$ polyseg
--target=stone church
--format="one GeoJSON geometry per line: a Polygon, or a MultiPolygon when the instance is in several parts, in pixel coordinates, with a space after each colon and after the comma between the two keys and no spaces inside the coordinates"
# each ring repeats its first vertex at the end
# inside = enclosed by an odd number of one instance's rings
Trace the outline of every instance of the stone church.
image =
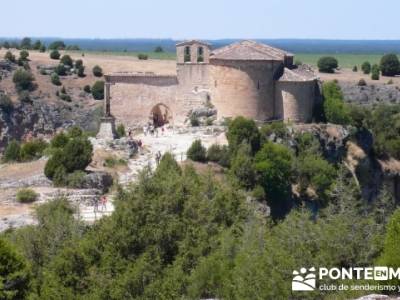
{"type": "Polygon", "coordinates": [[[195,40],[182,42],[176,45],[177,56],[176,75],[162,75],[151,73],[117,73],[106,75],[105,94],[104,106],[106,119],[114,119],[118,123],[134,127],[150,122],[160,125],[167,123],[174,125],[182,124],[187,120],[192,111],[200,108],[211,107],[216,111],[216,117],[220,119],[228,117],[243,116],[259,121],[282,120],[289,120],[295,122],[309,122],[312,117],[314,103],[319,90],[316,76],[309,68],[293,66],[293,54],[276,48],[252,41],[243,41],[213,50],[209,44],[195,40]]]}

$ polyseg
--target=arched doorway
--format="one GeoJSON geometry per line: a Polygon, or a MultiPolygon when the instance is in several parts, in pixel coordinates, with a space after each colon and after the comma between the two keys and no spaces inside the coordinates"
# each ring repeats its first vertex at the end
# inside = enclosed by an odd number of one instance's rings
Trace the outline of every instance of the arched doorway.
{"type": "Polygon", "coordinates": [[[159,103],[152,108],[150,116],[150,120],[153,124],[156,127],[160,127],[164,125],[172,122],[172,114],[169,108],[165,105],[161,103],[159,103]]]}

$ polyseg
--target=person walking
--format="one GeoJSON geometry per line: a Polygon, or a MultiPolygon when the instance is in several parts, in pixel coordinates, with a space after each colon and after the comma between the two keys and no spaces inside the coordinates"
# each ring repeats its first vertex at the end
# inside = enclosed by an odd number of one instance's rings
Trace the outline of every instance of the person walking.
{"type": "Polygon", "coordinates": [[[159,164],[161,159],[161,155],[162,156],[160,151],[159,150],[156,154],[156,158],[155,156],[156,160],[157,167],[159,164]]]}
{"type": "Polygon", "coordinates": [[[107,199],[105,195],[104,194],[101,198],[101,209],[102,211],[106,211],[107,209],[106,204],[107,206],[107,199]]]}

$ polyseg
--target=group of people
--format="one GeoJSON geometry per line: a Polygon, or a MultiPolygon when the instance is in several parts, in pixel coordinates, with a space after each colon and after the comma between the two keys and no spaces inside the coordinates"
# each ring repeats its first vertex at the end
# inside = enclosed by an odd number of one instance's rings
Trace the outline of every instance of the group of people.
{"type": "Polygon", "coordinates": [[[94,213],[99,212],[99,206],[100,204],[100,209],[102,212],[107,210],[107,199],[105,195],[104,195],[99,198],[101,199],[95,198],[94,201],[94,213]]]}

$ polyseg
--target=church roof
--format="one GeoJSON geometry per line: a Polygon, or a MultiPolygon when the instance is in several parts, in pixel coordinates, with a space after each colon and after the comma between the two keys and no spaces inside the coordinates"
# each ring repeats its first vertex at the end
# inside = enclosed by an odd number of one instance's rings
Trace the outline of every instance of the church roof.
{"type": "Polygon", "coordinates": [[[279,79],[279,81],[288,82],[294,82],[311,81],[317,79],[317,77],[312,69],[307,65],[301,65],[296,68],[297,69],[292,69],[284,68],[284,71],[282,75],[279,79]]]}
{"type": "Polygon", "coordinates": [[[210,44],[207,43],[202,41],[196,40],[186,40],[176,44],[176,46],[183,46],[188,45],[199,44],[210,47],[210,44]]]}
{"type": "Polygon", "coordinates": [[[214,50],[211,54],[211,59],[234,60],[273,60],[282,61],[285,57],[294,55],[283,50],[249,40],[239,42],[214,50]]]}

